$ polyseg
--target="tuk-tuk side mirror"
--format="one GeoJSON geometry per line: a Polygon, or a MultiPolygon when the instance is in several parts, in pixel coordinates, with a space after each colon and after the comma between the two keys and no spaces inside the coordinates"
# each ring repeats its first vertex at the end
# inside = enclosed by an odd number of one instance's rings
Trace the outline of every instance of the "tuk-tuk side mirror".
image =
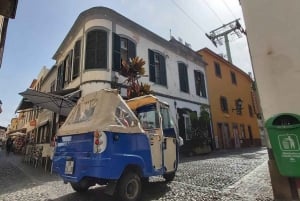
{"type": "Polygon", "coordinates": [[[180,135],[179,137],[179,141],[178,139],[179,142],[179,146],[183,146],[184,145],[184,141],[182,137],[180,135]]]}

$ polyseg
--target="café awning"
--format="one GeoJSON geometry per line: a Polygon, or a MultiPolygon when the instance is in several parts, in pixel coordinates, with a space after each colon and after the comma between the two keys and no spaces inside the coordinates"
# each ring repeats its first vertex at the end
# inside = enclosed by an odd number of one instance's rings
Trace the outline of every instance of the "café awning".
{"type": "Polygon", "coordinates": [[[68,116],[69,113],[76,103],[62,96],[53,94],[51,93],[46,93],[38,91],[32,89],[28,89],[25,91],[18,94],[22,95],[25,100],[30,102],[37,106],[41,107],[42,108],[47,109],[54,112],[64,116],[68,116]]]}

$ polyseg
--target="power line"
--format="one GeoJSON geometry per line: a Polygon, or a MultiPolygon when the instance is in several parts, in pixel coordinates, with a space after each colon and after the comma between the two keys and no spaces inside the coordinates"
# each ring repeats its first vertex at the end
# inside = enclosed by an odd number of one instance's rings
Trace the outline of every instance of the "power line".
{"type": "Polygon", "coordinates": [[[176,7],[182,11],[186,16],[187,17],[199,28],[202,32],[206,33],[206,31],[189,15],[188,15],[187,11],[186,13],[185,10],[174,1],[176,0],[172,0],[172,1],[176,7]]]}
{"type": "Polygon", "coordinates": [[[237,19],[237,18],[234,14],[233,12],[225,1],[226,0],[222,0],[224,4],[230,12],[235,19],[237,19]]]}
{"type": "Polygon", "coordinates": [[[207,6],[214,14],[219,20],[222,24],[224,24],[222,20],[218,15],[210,6],[206,0],[203,0],[207,6]]]}

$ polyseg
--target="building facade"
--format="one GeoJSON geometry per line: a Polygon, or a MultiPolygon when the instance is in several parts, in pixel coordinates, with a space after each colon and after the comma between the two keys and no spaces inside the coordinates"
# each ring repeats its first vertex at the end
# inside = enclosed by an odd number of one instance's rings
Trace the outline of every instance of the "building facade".
{"type": "Polygon", "coordinates": [[[260,129],[259,131],[258,121],[259,109],[256,100],[256,93],[253,87],[253,81],[250,76],[223,58],[207,48],[197,51],[207,63],[206,73],[208,85],[208,92],[210,99],[210,105],[215,145],[217,149],[235,148],[252,146],[261,144],[260,129]]]}
{"type": "Polygon", "coordinates": [[[168,41],[110,9],[102,7],[95,7],[81,13],[75,22],[53,57],[56,61],[55,70],[51,71],[57,74],[57,78],[54,87],[57,91],[74,89],[78,88],[81,92],[82,96],[96,90],[107,88],[117,85],[119,88],[123,97],[126,97],[126,89],[123,84],[125,79],[118,72],[121,67],[121,62],[137,56],[145,60],[145,69],[147,77],[141,77],[141,82],[150,84],[154,94],[164,101],[169,103],[174,119],[181,125],[179,129],[181,135],[184,139],[189,140],[189,132],[191,124],[189,114],[193,112],[200,116],[200,105],[209,105],[206,86],[205,63],[200,56],[191,49],[173,38],[168,41]]]}

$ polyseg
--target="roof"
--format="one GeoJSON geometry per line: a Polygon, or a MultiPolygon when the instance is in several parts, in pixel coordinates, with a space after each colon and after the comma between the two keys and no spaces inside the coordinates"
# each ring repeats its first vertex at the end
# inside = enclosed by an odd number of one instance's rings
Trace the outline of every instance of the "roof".
{"type": "Polygon", "coordinates": [[[99,18],[103,19],[107,19],[111,21],[116,24],[120,24],[125,27],[133,31],[137,34],[146,38],[158,44],[160,44],[164,47],[175,53],[191,60],[196,63],[196,62],[200,65],[204,66],[207,64],[203,60],[200,55],[198,55],[195,51],[180,43],[174,43],[174,39],[170,41],[168,41],[158,35],[127,18],[109,8],[103,7],[94,7],[84,11],[80,14],[76,20],[65,38],[54,55],[53,59],[57,60],[58,56],[62,53],[64,49],[74,37],[74,34],[78,34],[83,27],[86,21],[99,18]]]}

